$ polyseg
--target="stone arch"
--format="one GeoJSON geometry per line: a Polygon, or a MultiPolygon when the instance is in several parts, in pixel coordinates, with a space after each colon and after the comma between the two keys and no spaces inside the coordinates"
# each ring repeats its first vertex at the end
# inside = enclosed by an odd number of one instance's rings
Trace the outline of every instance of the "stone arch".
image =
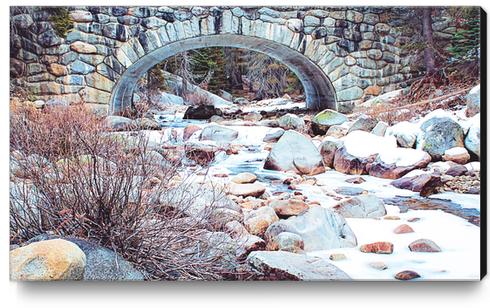
{"type": "Polygon", "coordinates": [[[113,89],[110,104],[110,112],[114,114],[119,114],[131,106],[132,96],[137,80],[143,76],[150,68],[168,58],[182,52],[195,49],[210,47],[229,47],[242,48],[266,54],[283,63],[295,73],[304,87],[307,107],[314,110],[333,109],[337,109],[337,103],[335,90],[331,82],[322,69],[310,59],[298,51],[277,42],[258,37],[240,35],[228,33],[193,37],[172,42],[154,50],[146,54],[130,65],[119,78],[113,89]]]}

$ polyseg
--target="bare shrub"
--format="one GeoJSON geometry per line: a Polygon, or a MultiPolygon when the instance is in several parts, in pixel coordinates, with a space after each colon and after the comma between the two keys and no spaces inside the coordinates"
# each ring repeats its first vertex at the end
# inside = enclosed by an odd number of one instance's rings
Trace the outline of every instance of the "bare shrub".
{"type": "Polygon", "coordinates": [[[236,206],[215,187],[197,185],[190,180],[193,175],[187,175],[151,147],[142,133],[135,131],[128,134],[106,132],[103,127],[103,121],[80,106],[51,108],[41,111],[18,107],[11,109],[10,151],[11,155],[10,236],[11,243],[21,243],[39,234],[50,233],[61,236],[72,236],[89,240],[117,252],[143,272],[148,279],[169,279],[173,280],[234,278],[237,266],[235,259],[235,244],[227,234],[220,232],[219,218],[215,217],[216,208],[236,206]]]}

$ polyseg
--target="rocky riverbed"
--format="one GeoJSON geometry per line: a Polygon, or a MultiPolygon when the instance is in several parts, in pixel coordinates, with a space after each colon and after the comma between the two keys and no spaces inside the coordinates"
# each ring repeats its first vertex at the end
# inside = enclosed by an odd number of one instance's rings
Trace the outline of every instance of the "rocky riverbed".
{"type": "MultiPolygon", "coordinates": [[[[105,120],[111,134],[130,139],[132,132],[126,132],[137,125],[148,139],[148,145],[161,161],[177,161],[182,165],[181,178],[225,192],[226,206],[217,209],[216,216],[224,227],[214,235],[236,243],[236,256],[270,279],[315,280],[412,280],[470,280],[479,278],[480,234],[480,113],[464,108],[457,110],[437,110],[391,126],[364,115],[347,116],[332,110],[309,114],[302,103],[285,98],[255,102],[237,102],[217,108],[212,106],[189,107],[172,103],[163,110],[150,110],[145,118],[133,120],[110,115],[105,120]]],[[[208,202],[204,194],[202,202],[208,202]]]]}
{"type": "Polygon", "coordinates": [[[479,114],[467,118],[465,109],[457,111],[436,110],[423,117],[391,126],[364,116],[352,118],[327,110],[316,116],[301,115],[302,104],[278,99],[247,105],[238,116],[214,115],[209,120],[184,120],[183,110],[154,116],[164,129],[147,133],[154,142],[160,142],[170,149],[184,150],[188,153],[208,153],[209,160],[202,167],[192,162],[193,155],[187,155],[196,182],[204,183],[211,182],[218,183],[227,190],[229,198],[241,206],[244,231],[257,242],[265,241],[265,250],[279,250],[302,255],[302,261],[290,254],[284,254],[279,261],[273,253],[253,253],[249,255],[249,263],[259,268],[265,264],[277,272],[288,273],[300,279],[318,279],[310,270],[303,268],[311,259],[333,265],[339,269],[319,279],[348,277],[361,280],[374,279],[477,279],[479,275],[479,203],[479,114]],[[309,136],[305,134],[308,125],[324,135],[309,136]],[[277,117],[262,117],[275,112],[277,117]],[[289,108],[299,114],[285,113],[289,108]],[[296,262],[292,269],[288,260],[296,262]],[[289,272],[302,272],[295,276],[289,272]]]}

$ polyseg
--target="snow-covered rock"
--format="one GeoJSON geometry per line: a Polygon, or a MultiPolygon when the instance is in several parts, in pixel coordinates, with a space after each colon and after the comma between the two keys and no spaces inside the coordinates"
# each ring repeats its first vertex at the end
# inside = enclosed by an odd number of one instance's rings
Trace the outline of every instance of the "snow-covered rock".
{"type": "Polygon", "coordinates": [[[182,97],[165,92],[159,92],[159,93],[152,95],[151,95],[150,99],[153,104],[157,104],[159,107],[163,107],[171,105],[182,105],[184,104],[184,100],[182,97]]]}
{"type": "Polygon", "coordinates": [[[245,173],[240,173],[235,176],[231,179],[231,181],[238,184],[242,184],[253,183],[256,181],[257,177],[255,174],[247,172],[243,172],[245,173]]]}
{"type": "Polygon", "coordinates": [[[450,161],[454,162],[458,164],[465,164],[470,160],[470,156],[467,150],[463,147],[455,147],[445,151],[443,156],[442,157],[444,161],[450,161]]]}
{"type": "Polygon", "coordinates": [[[344,142],[344,146],[349,154],[357,157],[364,158],[368,158],[369,156],[397,148],[396,139],[392,137],[382,137],[374,135],[368,132],[362,131],[355,131],[350,133],[346,136],[340,139],[344,142]]]}
{"type": "Polygon", "coordinates": [[[264,167],[265,169],[282,171],[293,171],[299,174],[305,174],[312,175],[324,172],[324,167],[320,153],[313,143],[305,136],[293,130],[287,130],[281,137],[278,142],[274,145],[265,162],[264,167]]]}
{"type": "Polygon", "coordinates": [[[385,104],[390,102],[394,99],[403,94],[403,89],[399,89],[401,90],[397,90],[385,93],[376,97],[372,98],[361,104],[362,107],[372,107],[381,104],[385,104]]]}
{"type": "Polygon", "coordinates": [[[454,164],[453,162],[449,161],[437,161],[439,162],[430,163],[428,166],[429,171],[434,173],[445,174],[454,164]]]}
{"type": "Polygon", "coordinates": [[[375,161],[370,165],[369,172],[370,175],[382,178],[396,179],[404,175],[413,170],[426,167],[431,160],[431,158],[429,154],[423,151],[414,149],[404,148],[396,148],[386,151],[380,152],[375,161]]]}
{"type": "MultiPolygon", "coordinates": [[[[186,83],[187,90],[201,97],[215,107],[223,107],[227,106],[232,105],[232,102],[224,99],[220,97],[197,86],[193,85],[189,83],[186,83]]],[[[178,90],[183,88],[184,81],[181,77],[164,71],[163,73],[163,77],[167,86],[172,89],[176,89],[178,90]]]]}
{"type": "Polygon", "coordinates": [[[229,193],[235,196],[239,196],[246,197],[250,196],[255,197],[259,197],[265,192],[266,188],[264,185],[258,182],[250,183],[238,184],[233,182],[232,184],[231,182],[229,189],[229,193]]]}
{"type": "Polygon", "coordinates": [[[298,234],[287,232],[282,232],[273,238],[268,244],[268,249],[273,250],[285,251],[295,253],[301,252],[304,248],[304,243],[302,239],[298,234]]]}
{"type": "Polygon", "coordinates": [[[332,125],[327,131],[325,135],[328,136],[336,138],[341,138],[347,135],[349,128],[347,125],[332,125]]]}
{"type": "Polygon", "coordinates": [[[467,169],[468,171],[475,172],[479,172],[480,170],[480,162],[471,162],[469,163],[468,163],[464,165],[467,169]]]}
{"type": "Polygon", "coordinates": [[[386,129],[385,136],[394,136],[397,140],[398,144],[402,147],[407,148],[412,148],[415,144],[418,135],[420,130],[418,125],[407,121],[403,121],[396,124],[386,129]]]}
{"type": "Polygon", "coordinates": [[[396,139],[393,137],[382,137],[363,131],[358,130],[353,132],[342,138],[340,140],[344,142],[343,146],[336,151],[335,153],[333,166],[337,171],[348,174],[365,174],[369,171],[366,168],[368,163],[373,162],[379,152],[388,152],[396,149],[396,139]]]}

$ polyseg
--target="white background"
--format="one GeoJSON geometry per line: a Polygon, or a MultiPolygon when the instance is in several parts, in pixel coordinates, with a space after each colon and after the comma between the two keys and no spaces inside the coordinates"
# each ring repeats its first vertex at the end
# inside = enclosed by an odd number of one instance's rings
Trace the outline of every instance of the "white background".
{"type": "Polygon", "coordinates": [[[246,307],[250,308],[267,307],[279,308],[290,307],[349,307],[353,306],[400,307],[460,307],[469,308],[490,306],[490,283],[488,278],[480,282],[421,282],[413,283],[390,282],[310,283],[278,282],[270,283],[245,282],[129,283],[17,283],[8,281],[8,163],[9,129],[8,120],[9,70],[9,6],[16,5],[207,5],[352,5],[472,5],[488,7],[483,0],[477,1],[385,1],[356,0],[344,1],[258,0],[240,1],[236,0],[192,1],[187,2],[171,0],[149,1],[98,1],[94,0],[74,1],[36,1],[8,0],[1,3],[0,18],[1,43],[0,48],[1,71],[0,93],[3,102],[0,103],[0,181],[0,226],[0,260],[0,306],[7,307],[96,307],[102,306],[113,307],[164,307],[168,306],[181,307],[185,306],[198,307],[246,307]]]}

